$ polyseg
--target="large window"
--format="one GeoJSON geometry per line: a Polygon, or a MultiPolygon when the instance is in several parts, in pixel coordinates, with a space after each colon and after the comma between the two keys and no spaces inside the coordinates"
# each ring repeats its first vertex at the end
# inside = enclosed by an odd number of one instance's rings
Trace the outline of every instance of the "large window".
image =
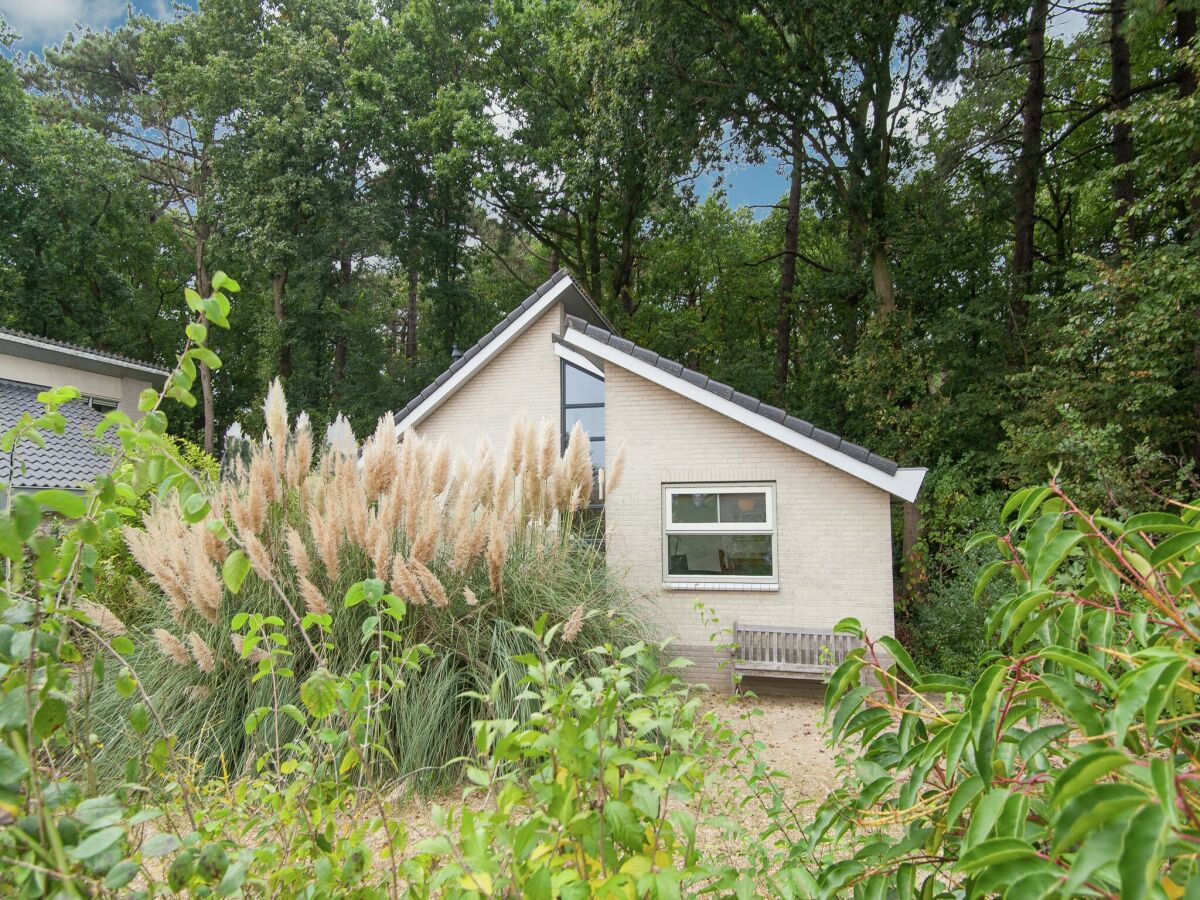
{"type": "Polygon", "coordinates": [[[562,364],[562,446],[565,450],[571,432],[578,421],[590,439],[591,459],[594,467],[604,466],[605,423],[604,418],[604,379],[597,376],[565,360],[562,364]]]}
{"type": "Polygon", "coordinates": [[[668,581],[717,581],[774,583],[777,579],[774,486],[769,484],[690,484],[664,486],[664,578],[668,581]]]}

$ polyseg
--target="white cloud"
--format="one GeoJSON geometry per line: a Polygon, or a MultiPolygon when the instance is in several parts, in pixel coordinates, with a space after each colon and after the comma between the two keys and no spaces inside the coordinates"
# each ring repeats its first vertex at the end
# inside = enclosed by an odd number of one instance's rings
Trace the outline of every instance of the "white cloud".
{"type": "Polygon", "coordinates": [[[72,30],[77,22],[95,28],[102,28],[123,20],[126,8],[125,0],[0,0],[0,14],[16,32],[22,35],[25,40],[45,40],[56,41],[72,30]]]}

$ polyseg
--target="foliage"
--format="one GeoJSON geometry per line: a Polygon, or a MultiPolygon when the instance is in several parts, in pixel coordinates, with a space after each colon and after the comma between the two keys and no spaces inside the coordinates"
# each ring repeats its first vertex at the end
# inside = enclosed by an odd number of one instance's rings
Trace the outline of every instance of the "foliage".
{"type": "Polygon", "coordinates": [[[1181,896],[1200,882],[1192,845],[1196,838],[1195,670],[1200,566],[1200,507],[1184,506],[1176,513],[1140,513],[1123,520],[1085,512],[1055,483],[1014,493],[1000,513],[1001,534],[982,533],[970,543],[997,547],[1000,557],[981,572],[978,591],[997,578],[1009,585],[988,616],[987,639],[999,649],[984,657],[985,668],[974,681],[922,672],[893,638],[871,639],[832,675],[826,697],[834,743],[855,743],[853,774],[817,814],[806,850],[828,844],[844,848],[843,858],[820,873],[821,892],[853,891],[864,896],[890,883],[901,896],[961,891],[967,896],[1181,896]],[[896,660],[884,669],[881,654],[896,660]]]}
{"type": "MultiPolygon", "coordinates": [[[[627,617],[624,594],[606,572],[597,550],[580,537],[572,520],[592,482],[583,431],[577,429],[560,457],[556,429],[520,421],[513,428],[507,456],[498,461],[485,443],[472,459],[408,433],[401,445],[388,415],[360,450],[347,426],[316,456],[306,415],[289,424],[282,390],[276,383],[266,402],[267,433],[207,496],[214,511],[210,519],[188,525],[184,509],[174,502],[159,503],[145,515],[145,529],[126,528],[126,540],[156,589],[141,611],[133,661],[151,686],[149,695],[180,732],[179,752],[202,762],[207,774],[248,772],[258,757],[296,739],[297,723],[278,710],[303,698],[297,687],[311,672],[351,673],[373,656],[390,658],[419,643],[431,656],[408,676],[404,694],[379,708],[388,773],[430,787],[458,777],[453,761],[469,746],[469,727],[480,706],[462,696],[499,680],[507,690],[506,713],[521,716],[513,658],[529,648],[513,629],[546,614],[557,620],[585,616],[584,643],[635,635],[638,627],[627,617]],[[380,624],[369,604],[335,602],[363,582],[378,600],[385,583],[408,611],[374,642],[367,638],[380,624]],[[240,542],[232,548],[218,537],[225,528],[240,542]]],[[[102,686],[89,714],[104,749],[95,758],[101,772],[115,776],[128,749],[140,739],[127,725],[127,701],[102,686]]]]}
{"type": "MultiPolygon", "coordinates": [[[[535,710],[526,723],[506,717],[479,720],[474,726],[475,744],[466,772],[470,784],[458,809],[436,811],[441,834],[417,845],[413,896],[510,896],[553,897],[627,896],[663,898],[705,894],[750,896],[771,858],[761,839],[788,832],[792,811],[779,803],[777,788],[745,737],[702,708],[702,698],[675,674],[687,661],[658,662],[665,647],[638,643],[619,648],[607,643],[587,650],[595,665],[590,675],[562,653],[562,644],[576,639],[571,622],[547,627],[544,617],[527,634],[537,649],[518,658],[525,670],[521,683],[535,710]],[[764,835],[749,835],[721,815],[720,795],[732,787],[744,803],[762,802],[772,824],[764,835]],[[724,839],[725,850],[735,848],[742,858],[702,848],[699,836],[705,830],[724,839]]],[[[773,896],[804,896],[815,884],[805,869],[795,866],[760,883],[773,896]]],[[[480,699],[496,712],[503,707],[496,686],[480,699]]]]}

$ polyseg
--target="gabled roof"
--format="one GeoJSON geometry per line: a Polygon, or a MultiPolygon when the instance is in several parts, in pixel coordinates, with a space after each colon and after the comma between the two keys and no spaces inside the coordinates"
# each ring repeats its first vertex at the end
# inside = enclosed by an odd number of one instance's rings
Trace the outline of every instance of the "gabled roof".
{"type": "Polygon", "coordinates": [[[400,434],[416,425],[435,410],[492,358],[542,315],[560,297],[578,312],[585,311],[598,321],[608,324],[602,313],[587,296],[577,289],[566,270],[560,269],[519,305],[395,415],[397,430],[400,434]]]}
{"type": "Polygon", "coordinates": [[[83,346],[37,336],[13,329],[0,328],[0,354],[41,361],[109,375],[158,379],[164,379],[169,373],[163,368],[118,354],[95,350],[83,346]]]}
{"type": "MultiPolygon", "coordinates": [[[[0,455],[0,487],[11,483],[16,489],[77,488],[111,467],[113,458],[98,447],[100,443],[92,437],[96,425],[103,417],[103,413],[93,409],[85,402],[76,399],[58,408],[67,421],[62,435],[43,431],[44,448],[26,441],[18,445],[16,463],[10,472],[7,455],[0,455]]],[[[26,412],[35,412],[42,407],[37,400],[39,388],[0,379],[0,432],[6,431],[26,412]]]]}
{"type": "Polygon", "coordinates": [[[902,469],[896,463],[847,440],[721,383],[575,316],[568,316],[564,343],[583,353],[620,366],[808,454],[905,500],[914,500],[927,470],[923,469],[902,469]]]}

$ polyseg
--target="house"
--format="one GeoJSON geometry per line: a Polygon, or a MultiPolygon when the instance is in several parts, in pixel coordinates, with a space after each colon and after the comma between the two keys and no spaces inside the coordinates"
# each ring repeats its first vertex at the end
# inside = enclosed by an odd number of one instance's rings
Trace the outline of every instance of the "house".
{"type": "Polygon", "coordinates": [[[472,447],[482,433],[501,446],[515,417],[552,418],[566,435],[580,421],[589,435],[599,482],[620,447],[627,453],[621,485],[604,499],[607,560],[664,635],[674,635],[676,652],[696,662],[690,676],[717,686],[729,679],[718,667],[729,655],[709,638],[716,629],[696,610],[699,601],[718,617],[725,635],[734,624],[827,632],[841,619],[853,615],[875,636],[893,633],[891,499],[914,500],[926,470],[904,467],[622,338],[564,271],[544,284],[396,415],[397,429],[472,447]]]}
{"type": "Polygon", "coordinates": [[[75,490],[111,466],[112,454],[94,438],[94,428],[108,410],[119,409],[134,417],[138,416],[138,400],[142,389],[161,387],[168,373],[163,369],[119,355],[97,351],[12,330],[0,329],[0,434],[10,428],[23,414],[41,409],[36,396],[46,388],[70,385],[79,388],[82,397],[59,408],[67,421],[63,435],[45,434],[44,448],[25,442],[16,448],[14,459],[0,455],[0,498],[9,484],[20,491],[53,488],[75,490]]]}

